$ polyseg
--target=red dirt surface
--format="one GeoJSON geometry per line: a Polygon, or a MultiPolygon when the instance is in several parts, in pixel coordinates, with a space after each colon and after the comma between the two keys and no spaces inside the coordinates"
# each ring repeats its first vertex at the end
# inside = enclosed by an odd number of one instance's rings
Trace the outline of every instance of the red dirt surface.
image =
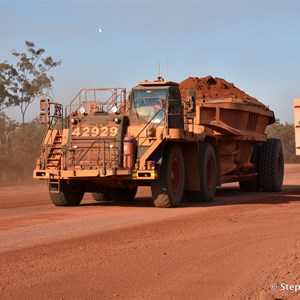
{"type": "Polygon", "coordinates": [[[66,299],[191,299],[272,300],[276,299],[293,300],[300,300],[300,291],[295,291],[295,286],[300,286],[300,165],[286,165],[286,169],[283,190],[279,193],[249,193],[241,192],[236,184],[229,184],[218,190],[215,199],[212,203],[183,203],[180,208],[168,209],[154,208],[148,187],[140,187],[134,202],[95,202],[88,193],[79,207],[56,207],[51,204],[46,184],[0,188],[0,299],[66,299]]]}
{"type": "Polygon", "coordinates": [[[221,78],[215,78],[211,76],[201,77],[203,78],[193,77],[189,77],[181,82],[179,86],[180,88],[182,99],[187,100],[191,89],[195,91],[195,99],[198,100],[218,99],[223,98],[242,99],[261,104],[256,98],[250,96],[243,91],[236,87],[235,87],[233,83],[230,83],[225,80],[221,78]]]}

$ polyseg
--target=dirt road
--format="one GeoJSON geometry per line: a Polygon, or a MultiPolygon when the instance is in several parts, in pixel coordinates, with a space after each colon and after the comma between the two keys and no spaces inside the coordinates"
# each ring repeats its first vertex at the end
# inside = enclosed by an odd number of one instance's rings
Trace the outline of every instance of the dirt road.
{"type": "Polygon", "coordinates": [[[50,202],[45,184],[0,188],[0,299],[219,299],[300,299],[300,267],[300,165],[286,165],[284,187],[282,193],[242,193],[236,185],[227,185],[217,191],[215,202],[208,204],[185,203],[178,209],[160,209],[153,207],[148,188],[141,188],[135,201],[131,203],[97,203],[87,194],[79,208],[54,207],[50,202]]]}

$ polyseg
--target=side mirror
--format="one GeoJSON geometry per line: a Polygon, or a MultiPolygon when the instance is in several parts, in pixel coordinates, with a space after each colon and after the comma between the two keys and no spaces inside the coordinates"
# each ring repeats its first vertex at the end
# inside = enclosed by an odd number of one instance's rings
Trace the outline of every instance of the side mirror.
{"type": "Polygon", "coordinates": [[[44,98],[40,100],[40,110],[45,111],[49,111],[50,101],[50,99],[46,98],[44,98]]]}
{"type": "Polygon", "coordinates": [[[48,124],[49,119],[48,114],[47,112],[41,112],[39,116],[39,122],[42,124],[48,124]]]}

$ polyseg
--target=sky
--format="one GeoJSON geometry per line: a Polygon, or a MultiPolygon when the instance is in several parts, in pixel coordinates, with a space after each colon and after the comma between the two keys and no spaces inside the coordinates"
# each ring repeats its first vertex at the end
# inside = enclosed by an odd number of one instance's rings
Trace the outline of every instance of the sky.
{"type": "MultiPolygon", "coordinates": [[[[65,105],[83,88],[104,87],[124,87],[129,90],[144,79],[153,80],[160,74],[166,79],[179,82],[190,76],[202,77],[210,75],[224,79],[270,107],[281,122],[293,123],[293,98],[300,98],[300,1],[256,1],[252,0],[188,1],[173,0],[147,1],[99,1],[53,1],[49,0],[29,1],[0,0],[0,61],[15,62],[10,50],[25,51],[25,40],[34,42],[38,48],[44,48],[47,54],[55,60],[61,60],[62,64],[48,73],[54,77],[53,90],[56,101],[65,105]],[[104,32],[98,32],[100,27],[104,32]]],[[[26,118],[27,122],[39,115],[39,104],[37,100],[30,108],[26,118]]],[[[21,114],[19,108],[6,110],[8,117],[21,121],[21,114]]]]}

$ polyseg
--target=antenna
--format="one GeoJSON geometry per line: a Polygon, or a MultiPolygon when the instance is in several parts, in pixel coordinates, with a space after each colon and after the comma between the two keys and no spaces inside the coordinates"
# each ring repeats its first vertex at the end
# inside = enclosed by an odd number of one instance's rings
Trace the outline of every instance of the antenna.
{"type": "Polygon", "coordinates": [[[168,61],[168,57],[167,60],[167,75],[166,73],[167,77],[166,75],[167,79],[170,79],[169,74],[168,61]]]}
{"type": "Polygon", "coordinates": [[[160,61],[158,64],[158,75],[160,78],[160,61]]]}

